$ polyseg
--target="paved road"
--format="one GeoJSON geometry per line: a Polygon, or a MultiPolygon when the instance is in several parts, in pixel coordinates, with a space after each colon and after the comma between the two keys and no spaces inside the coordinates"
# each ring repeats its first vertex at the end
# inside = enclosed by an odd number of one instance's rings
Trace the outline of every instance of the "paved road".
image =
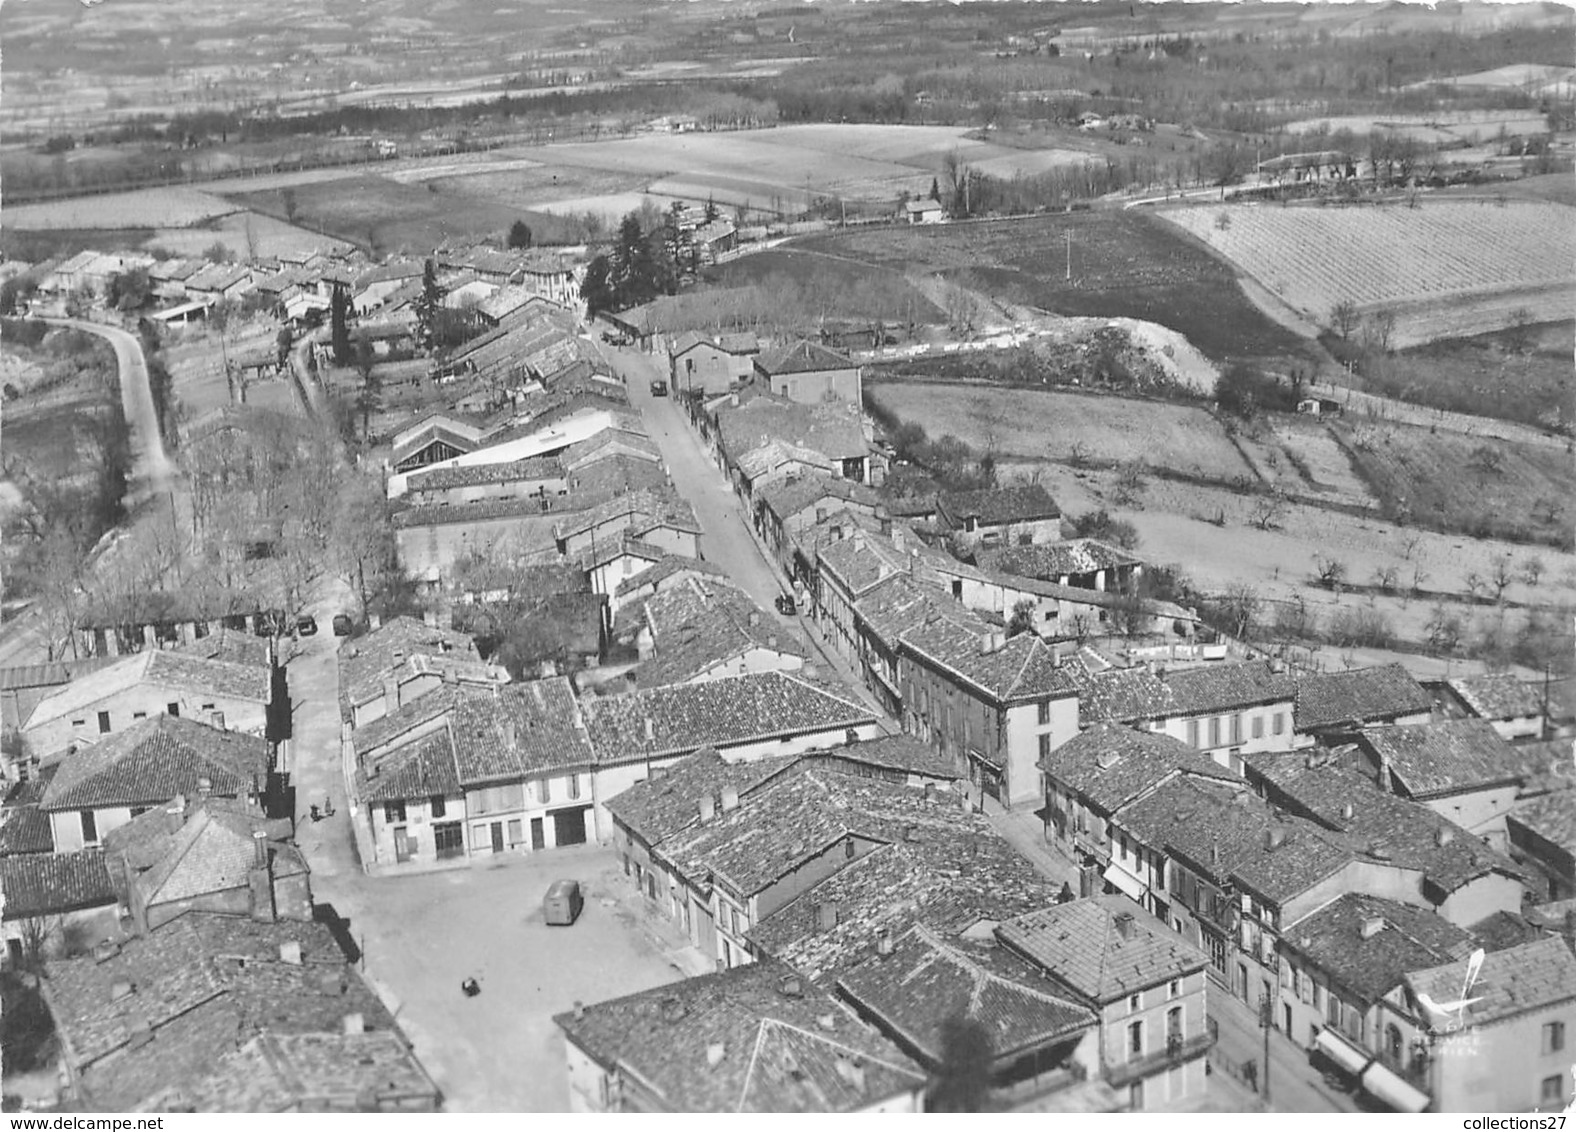
{"type": "Polygon", "coordinates": [[[114,348],[119,369],[123,409],[130,429],[135,464],[128,488],[127,509],[141,500],[170,492],[176,485],[178,473],[174,463],[168,457],[159,428],[150,387],[147,368],[140,341],[136,335],[121,328],[88,321],[71,319],[46,319],[53,325],[68,326],[105,338],[114,348]]]}
{"type": "MultiPolygon", "coordinates": [[[[1322,1076],[1310,1066],[1307,1053],[1277,1029],[1270,1033],[1269,1104],[1270,1111],[1302,1113],[1360,1111],[1348,1095],[1329,1089],[1323,1082],[1322,1076]]],[[[1263,1088],[1264,1035],[1258,1024],[1256,1011],[1212,981],[1208,988],[1208,1014],[1218,1024],[1218,1042],[1211,1056],[1217,1064],[1224,1059],[1236,1066],[1250,1059],[1258,1063],[1261,1092],[1263,1088]]]]}

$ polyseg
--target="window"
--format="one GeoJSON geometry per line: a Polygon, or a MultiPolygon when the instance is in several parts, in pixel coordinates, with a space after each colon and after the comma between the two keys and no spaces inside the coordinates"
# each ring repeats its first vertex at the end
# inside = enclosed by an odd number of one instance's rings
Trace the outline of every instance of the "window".
{"type": "Polygon", "coordinates": [[[80,823],[83,842],[90,845],[98,843],[98,834],[96,824],[96,816],[93,810],[82,810],[80,814],[80,823]]]}
{"type": "Polygon", "coordinates": [[[1273,716],[1273,733],[1280,736],[1284,731],[1285,718],[1283,712],[1276,712],[1273,716]]]}
{"type": "Polygon", "coordinates": [[[1263,717],[1259,716],[1252,719],[1251,728],[1251,734],[1253,739],[1261,739],[1264,734],[1264,721],[1263,717]]]}
{"type": "Polygon", "coordinates": [[[1220,717],[1211,717],[1209,721],[1209,746],[1213,748],[1221,745],[1221,721],[1220,717]]]}
{"type": "Polygon", "coordinates": [[[215,710],[217,703],[202,703],[201,710],[208,712],[215,710]]]}
{"type": "Polygon", "coordinates": [[[134,806],[130,808],[130,817],[135,818],[148,811],[149,807],[145,806],[134,806]]]}
{"type": "Polygon", "coordinates": [[[1324,991],[1323,986],[1315,982],[1312,989],[1312,1005],[1315,1011],[1322,1014],[1325,1008],[1324,1001],[1324,991]]]}
{"type": "Polygon", "coordinates": [[[384,803],[384,821],[390,824],[406,822],[406,807],[403,800],[398,801],[388,801],[384,803]]]}
{"type": "Polygon", "coordinates": [[[447,859],[464,855],[463,841],[460,823],[452,822],[433,826],[434,841],[436,856],[440,859],[447,859]]]}
{"type": "Polygon", "coordinates": [[[851,837],[844,840],[844,851],[845,859],[852,859],[856,853],[856,846],[851,837]]]}
{"type": "Polygon", "coordinates": [[[167,704],[167,714],[173,717],[180,717],[180,706],[178,702],[171,702],[167,704]]]}
{"type": "Polygon", "coordinates": [[[1395,1024],[1391,1023],[1385,1027],[1385,1053],[1390,1064],[1397,1067],[1402,1066],[1403,1048],[1403,1042],[1401,1032],[1395,1024]]]}
{"type": "Polygon", "coordinates": [[[1166,1016],[1167,1024],[1167,1039],[1168,1045],[1182,1042],[1183,1036],[1183,1009],[1180,1005],[1169,1009],[1166,1016]]]}
{"type": "Polygon", "coordinates": [[[550,779],[544,778],[538,781],[539,801],[545,804],[551,801],[551,794],[550,779]]]}
{"type": "Polygon", "coordinates": [[[1135,1057],[1140,1056],[1144,1053],[1144,1022],[1140,1020],[1132,1023],[1128,1026],[1128,1051],[1130,1055],[1135,1057]]]}
{"type": "Polygon", "coordinates": [[[72,727],[84,727],[86,722],[85,719],[74,719],[70,722],[72,727]]]}
{"type": "Polygon", "coordinates": [[[1142,1008],[1142,993],[1130,995],[1128,1002],[1128,1007],[1130,1012],[1136,1012],[1142,1008]]]}
{"type": "Polygon", "coordinates": [[[97,722],[99,733],[102,734],[108,733],[111,729],[110,714],[108,711],[101,711],[97,713],[97,722]]]}
{"type": "Polygon", "coordinates": [[[567,796],[571,799],[579,799],[581,792],[578,774],[571,774],[568,778],[568,787],[567,796]]]}
{"type": "Polygon", "coordinates": [[[147,713],[139,711],[137,712],[133,712],[132,716],[133,720],[139,720],[147,718],[147,713]]]}
{"type": "Polygon", "coordinates": [[[1561,1021],[1554,1021],[1542,1025],[1542,1053],[1547,1054],[1562,1051],[1565,1047],[1565,1024],[1561,1021]]]}
{"type": "Polygon", "coordinates": [[[1144,1107],[1144,1084],[1142,1079],[1132,1082],[1129,1088],[1129,1107],[1131,1111],[1142,1111],[1144,1107]]]}
{"type": "Polygon", "coordinates": [[[1243,718],[1241,713],[1237,713],[1230,717],[1230,743],[1239,745],[1242,741],[1242,728],[1243,718]]]}
{"type": "Polygon", "coordinates": [[[446,807],[445,798],[441,795],[434,795],[429,800],[430,814],[433,819],[441,818],[446,816],[446,807]]]}
{"type": "Polygon", "coordinates": [[[1045,700],[1038,703],[1038,721],[1039,725],[1044,726],[1051,723],[1051,704],[1049,700],[1045,700]]]}
{"type": "Polygon", "coordinates": [[[1043,733],[1038,737],[1039,751],[1039,756],[1041,760],[1047,759],[1052,750],[1051,743],[1051,735],[1048,733],[1043,733]]]}
{"type": "Polygon", "coordinates": [[[1540,1087],[1540,1103],[1546,1105],[1562,1105],[1564,1100],[1563,1091],[1563,1075],[1556,1074],[1542,1079],[1540,1087]]]}
{"type": "Polygon", "coordinates": [[[1200,734],[1199,721],[1195,719],[1187,721],[1187,744],[1197,749],[1200,745],[1200,734]]]}

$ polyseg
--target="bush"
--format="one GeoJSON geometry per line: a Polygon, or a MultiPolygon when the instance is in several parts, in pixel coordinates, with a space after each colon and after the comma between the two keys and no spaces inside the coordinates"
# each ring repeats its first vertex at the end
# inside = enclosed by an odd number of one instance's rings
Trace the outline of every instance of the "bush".
{"type": "Polygon", "coordinates": [[[1115,519],[1104,508],[1074,517],[1069,521],[1075,537],[1093,538],[1127,550],[1135,550],[1139,544],[1139,536],[1133,524],[1127,521],[1115,519]]]}
{"type": "Polygon", "coordinates": [[[1217,406],[1221,411],[1250,420],[1260,411],[1273,411],[1288,412],[1296,409],[1294,392],[1272,375],[1263,373],[1245,365],[1238,364],[1228,367],[1217,382],[1215,396],[1217,406]]]}

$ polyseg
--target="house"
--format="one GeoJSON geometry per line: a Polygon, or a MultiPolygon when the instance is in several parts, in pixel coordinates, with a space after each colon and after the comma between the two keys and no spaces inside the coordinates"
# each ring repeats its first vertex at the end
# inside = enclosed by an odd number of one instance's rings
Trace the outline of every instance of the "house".
{"type": "Polygon", "coordinates": [[[1207,1090],[1205,1056],[1213,1044],[1207,1017],[1206,956],[1120,897],[1095,897],[1067,902],[1006,920],[996,928],[996,938],[1005,948],[1029,963],[1098,1016],[1098,1054],[1099,1072],[1113,1089],[1126,1094],[1130,1111],[1162,1111],[1200,1098],[1207,1090]]]}
{"type": "Polygon", "coordinates": [[[356,727],[363,726],[446,684],[467,684],[483,688],[508,681],[507,673],[482,663],[473,636],[427,624],[409,617],[398,617],[385,622],[375,622],[368,634],[341,642],[338,653],[341,719],[356,727]]]}
{"type": "Polygon", "coordinates": [[[760,609],[745,593],[731,585],[711,585],[696,578],[645,601],[636,640],[640,661],[635,675],[639,686],[648,688],[672,684],[701,682],[727,676],[771,671],[796,672],[806,665],[802,643],[769,612],[760,609]]]}
{"type": "Polygon", "coordinates": [[[567,677],[497,687],[493,692],[451,690],[417,702],[352,737],[356,796],[363,810],[375,862],[381,866],[545,849],[585,843],[598,837],[592,806],[593,756],[581,711],[567,677]]]}
{"type": "MultiPolygon", "coordinates": [[[[257,596],[223,590],[218,593],[183,591],[147,590],[129,595],[129,600],[90,600],[73,629],[73,643],[79,656],[114,657],[143,650],[190,644],[224,629],[252,629],[260,635],[272,635],[273,628],[257,596]]],[[[195,428],[187,433],[183,446],[189,451],[202,445],[225,446],[229,440],[224,429],[201,435],[195,428]]]]}
{"type": "Polygon", "coordinates": [[[695,247],[705,263],[714,264],[734,250],[737,245],[738,233],[733,222],[720,218],[698,226],[694,231],[692,238],[695,247]]]}
{"type": "Polygon", "coordinates": [[[1449,678],[1444,683],[1444,688],[1466,713],[1473,717],[1490,722],[1501,737],[1507,740],[1542,738],[1546,711],[1543,692],[1539,685],[1521,680],[1511,673],[1489,673],[1481,675],[1449,678]]]}
{"type": "Polygon", "coordinates": [[[437,468],[412,475],[407,482],[407,495],[416,503],[462,503],[499,499],[510,499],[549,494],[564,494],[568,489],[567,472],[561,459],[556,457],[539,457],[505,463],[437,468]]]}
{"type": "Polygon", "coordinates": [[[1433,711],[1433,698],[1399,663],[1340,672],[1308,674],[1298,678],[1295,706],[1295,728],[1298,733],[1318,739],[1337,737],[1365,725],[1409,725],[1429,722],[1433,711]]]}
{"type": "Polygon", "coordinates": [[[638,561],[628,575],[616,583],[610,596],[609,614],[616,621],[621,611],[627,608],[638,608],[649,598],[696,580],[712,584],[732,584],[723,570],[709,562],[677,555],[664,554],[654,562],[638,561]]]}
{"type": "Polygon", "coordinates": [[[1516,800],[1525,771],[1520,752],[1508,744],[1489,720],[1460,719],[1421,724],[1365,728],[1357,734],[1357,744],[1368,770],[1375,774],[1381,787],[1419,802],[1503,851],[1507,846],[1506,817],[1516,800]]]}
{"type": "Polygon", "coordinates": [[[861,368],[845,355],[805,340],[763,352],[754,359],[755,379],[762,391],[801,404],[817,404],[827,401],[838,401],[856,406],[862,405],[861,368]]]}
{"type": "Polygon", "coordinates": [[[768,962],[694,978],[557,1015],[553,1020],[564,1033],[571,1112],[921,1112],[927,1082],[925,1072],[875,1029],[863,1023],[831,994],[809,983],[784,964],[768,962]]]}
{"type": "Polygon", "coordinates": [[[89,657],[34,664],[0,667],[0,735],[6,755],[5,773],[8,780],[15,781],[26,763],[15,758],[21,751],[21,728],[40,702],[70,684],[72,680],[117,662],[114,657],[89,657]]]}
{"type": "Polygon", "coordinates": [[[273,762],[268,742],[258,737],[220,729],[192,720],[161,714],[131,725],[62,759],[40,800],[40,810],[49,816],[55,852],[67,852],[100,845],[107,834],[148,809],[164,804],[177,795],[201,798],[210,796],[273,801],[267,789],[273,762]]]}
{"type": "Polygon", "coordinates": [[[1466,974],[1467,961],[1455,961],[1410,973],[1404,982],[1409,1009],[1426,1023],[1413,1035],[1401,1033],[1407,1049],[1415,1039],[1426,1071],[1432,1112],[1562,1112],[1572,1103],[1570,1032],[1576,1025],[1576,960],[1566,939],[1549,937],[1506,950],[1486,954],[1473,979],[1466,974]]]}
{"type": "Polygon", "coordinates": [[[441,1098],[391,1014],[345,958],[327,925],[192,911],[144,936],[99,945],[91,956],[53,962],[39,987],[58,1031],[65,1101],[88,1111],[437,1111],[441,1098]]]}
{"type": "Polygon", "coordinates": [[[839,994],[864,1018],[935,1076],[946,1070],[946,1027],[961,1018],[981,1026],[990,1039],[991,1060],[989,1068],[992,1105],[1065,1088],[1099,1074],[1097,1019],[1092,1009],[1068,998],[1065,989],[1033,964],[993,942],[961,938],[947,939],[918,923],[896,938],[880,936],[874,953],[842,974],[835,983],[839,994]]]}
{"type": "Polygon", "coordinates": [[[1568,899],[1576,896],[1576,791],[1565,789],[1517,801],[1505,819],[1510,853],[1520,864],[1545,878],[1551,899],[1568,899]]]}
{"type": "Polygon", "coordinates": [[[953,532],[969,545],[987,547],[1026,546],[1057,541],[1060,537],[1060,511],[1048,492],[1038,484],[958,492],[942,492],[938,497],[938,517],[943,528],[953,532]]]}
{"type": "Polygon", "coordinates": [[[356,277],[349,289],[352,307],[356,315],[365,315],[384,306],[391,295],[407,285],[421,280],[424,273],[424,264],[416,261],[397,261],[372,268],[356,277]]]}
{"type": "Polygon", "coordinates": [[[1094,539],[1082,538],[1028,545],[1004,545],[976,552],[975,563],[983,570],[1024,576],[1065,586],[1101,591],[1128,592],[1135,586],[1142,572],[1142,561],[1128,552],[1094,539]]]}
{"type": "Polygon", "coordinates": [[[929,198],[905,201],[903,208],[904,216],[910,225],[921,224],[934,224],[942,222],[944,218],[944,211],[940,202],[929,198]]]}
{"type": "Polygon", "coordinates": [[[876,482],[871,449],[858,405],[838,402],[804,405],[784,398],[761,395],[724,400],[712,413],[712,426],[718,443],[720,464],[730,475],[737,489],[749,500],[755,487],[767,478],[782,478],[799,468],[806,471],[824,472],[869,485],[876,482]],[[787,455],[745,466],[756,450],[779,444],[787,455]]]}
{"type": "Polygon", "coordinates": [[[606,595],[581,590],[549,592],[523,590],[521,598],[501,608],[485,601],[469,607],[464,616],[457,610],[456,620],[502,645],[506,638],[509,644],[509,664],[528,674],[544,678],[600,666],[607,648],[606,595]]]}
{"type": "MultiPolygon", "coordinates": [[[[796,754],[873,738],[880,734],[875,713],[854,701],[842,687],[824,684],[807,674],[775,671],[722,677],[697,683],[665,686],[588,700],[583,708],[596,759],[596,797],[599,807],[636,783],[703,747],[712,747],[730,761],[796,754]]],[[[599,828],[609,828],[611,819],[599,811],[599,828]]]]}
{"type": "Polygon", "coordinates": [[[104,835],[104,854],[117,898],[129,913],[130,927],[143,936],[191,910],[306,922],[314,918],[310,871],[300,851],[291,843],[292,825],[290,818],[268,819],[260,809],[244,801],[207,797],[190,804],[179,794],[165,805],[151,808],[104,835]]]}
{"type": "Polygon", "coordinates": [[[22,854],[50,854],[54,848],[50,819],[39,808],[45,791],[59,764],[53,763],[39,767],[27,777],[9,786],[0,807],[0,857],[22,854]]]}
{"type": "Polygon", "coordinates": [[[1281,961],[1280,999],[1284,1032],[1389,1107],[1412,1112],[1423,1111],[1431,1101],[1419,1047],[1410,1038],[1426,1020],[1426,1012],[1416,1013],[1403,988],[1408,973],[1451,963],[1461,970],[1476,944],[1471,934],[1426,909],[1362,893],[1347,893],[1286,927],[1278,944],[1281,961]]]}
{"type": "Polygon", "coordinates": [[[40,961],[51,962],[66,948],[68,931],[76,941],[89,946],[119,934],[117,895],[100,849],[89,849],[63,853],[29,853],[0,857],[0,935],[5,940],[7,966],[13,971],[28,969],[40,961]]]}
{"type": "Polygon", "coordinates": [[[163,715],[203,720],[217,727],[259,736],[270,736],[269,722],[275,684],[270,667],[206,659],[174,650],[140,652],[84,675],[39,702],[22,728],[24,745],[33,757],[43,758],[121,731],[142,720],[163,715]]]}
{"type": "Polygon", "coordinates": [[[723,394],[748,380],[753,372],[753,358],[760,351],[753,334],[724,335],[714,340],[695,331],[687,331],[668,343],[670,377],[674,391],[699,392],[709,395],[723,394]]]}
{"type": "Polygon", "coordinates": [[[1078,723],[1077,682],[1051,647],[1031,633],[1008,638],[1001,632],[977,633],[944,617],[910,629],[900,634],[899,681],[902,693],[904,731],[919,737],[968,770],[970,782],[978,789],[981,806],[988,795],[1006,809],[1037,802],[1043,797],[1039,759],[1076,735],[1078,723]]]}
{"type": "Polygon", "coordinates": [[[756,523],[779,555],[787,552],[800,534],[835,511],[851,511],[875,520],[880,498],[875,491],[859,482],[838,477],[807,475],[787,478],[761,487],[753,493],[757,504],[756,523]]]}
{"type": "Polygon", "coordinates": [[[569,557],[578,557],[593,550],[601,543],[622,537],[637,539],[664,552],[693,558],[699,557],[701,529],[690,504],[680,496],[669,490],[643,489],[623,494],[559,521],[554,529],[559,551],[569,557]]]}

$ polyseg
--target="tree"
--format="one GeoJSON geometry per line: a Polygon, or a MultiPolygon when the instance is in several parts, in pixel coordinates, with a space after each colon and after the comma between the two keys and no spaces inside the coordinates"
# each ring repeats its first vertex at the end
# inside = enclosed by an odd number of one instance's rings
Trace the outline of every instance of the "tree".
{"type": "Polygon", "coordinates": [[[381,405],[381,375],[377,373],[374,345],[364,332],[358,332],[354,340],[354,363],[360,379],[357,395],[357,406],[362,416],[362,434],[364,440],[370,440],[370,417],[381,405]]]}
{"type": "Polygon", "coordinates": [[[1352,333],[1359,325],[1361,318],[1360,313],[1355,303],[1349,299],[1342,299],[1332,307],[1330,316],[1331,326],[1343,341],[1349,340],[1352,333]]]}
{"type": "Polygon", "coordinates": [[[1135,526],[1130,522],[1113,518],[1104,508],[1071,518],[1070,525],[1075,537],[1095,539],[1126,550],[1136,550],[1139,544],[1139,537],[1135,526]]]}
{"type": "Polygon", "coordinates": [[[1475,447],[1469,455],[1469,466],[1479,473],[1480,482],[1491,475],[1499,475],[1504,469],[1504,456],[1502,451],[1494,445],[1485,443],[1475,447]]]}
{"type": "Polygon", "coordinates": [[[710,224],[716,221],[719,217],[719,211],[714,196],[709,196],[705,208],[704,219],[706,224],[710,224]]]}
{"type": "Polygon", "coordinates": [[[1027,597],[1015,603],[1010,617],[1006,624],[1006,634],[1010,638],[1032,630],[1034,626],[1034,618],[1036,607],[1035,602],[1027,597]]]}
{"type": "Polygon", "coordinates": [[[1147,486],[1146,467],[1141,459],[1133,459],[1118,465],[1116,482],[1114,495],[1117,503],[1123,506],[1133,506],[1140,502],[1143,493],[1147,486]]]}
{"type": "Polygon", "coordinates": [[[930,189],[929,198],[937,203],[941,203],[941,193],[938,178],[933,175],[932,185],[930,189]]]}
{"type": "Polygon", "coordinates": [[[431,353],[435,345],[437,325],[442,305],[443,291],[437,280],[434,262],[429,257],[424,264],[422,289],[414,304],[417,323],[416,340],[418,348],[425,353],[431,353]]]}
{"type": "Polygon", "coordinates": [[[1250,520],[1252,525],[1263,531],[1267,531],[1279,527],[1288,507],[1286,497],[1280,491],[1267,491],[1256,496],[1251,509],[1250,520]]]}
{"type": "Polygon", "coordinates": [[[507,246],[512,249],[527,249],[531,247],[533,242],[533,232],[522,220],[516,219],[510,228],[507,239],[507,246]]]}
{"type": "Polygon", "coordinates": [[[580,298],[587,306],[588,316],[594,318],[596,314],[613,309],[616,299],[610,276],[611,266],[609,258],[606,254],[599,254],[590,261],[580,287],[580,298]]]}
{"type": "Polygon", "coordinates": [[[1496,557],[1492,565],[1491,572],[1488,579],[1488,583],[1494,590],[1496,603],[1503,604],[1505,590],[1514,581],[1515,575],[1509,554],[1503,554],[1496,557]]]}
{"type": "Polygon", "coordinates": [[[1220,603],[1220,608],[1232,636],[1245,641],[1256,626],[1258,614],[1262,604],[1260,596],[1254,587],[1246,583],[1234,583],[1227,588],[1220,603]]]}
{"type": "Polygon", "coordinates": [[[350,297],[348,291],[344,286],[336,284],[331,294],[330,309],[331,347],[335,363],[342,366],[350,364],[352,360],[351,343],[348,326],[350,311],[350,297]]]}
{"type": "Polygon", "coordinates": [[[232,262],[234,258],[234,254],[222,240],[217,240],[201,251],[202,257],[215,264],[224,264],[232,262]]]}
{"type": "Polygon", "coordinates": [[[293,343],[293,337],[289,326],[281,326],[276,335],[276,355],[278,364],[281,369],[285,368],[289,362],[290,350],[293,343]]]}
{"type": "Polygon", "coordinates": [[[1342,561],[1317,553],[1314,557],[1315,572],[1320,584],[1329,589],[1333,589],[1340,585],[1346,578],[1348,570],[1347,565],[1342,561]]]}
{"type": "Polygon", "coordinates": [[[1522,578],[1528,586],[1536,587],[1546,569],[1544,561],[1537,555],[1533,555],[1522,562],[1522,578]]]}
{"type": "Polygon", "coordinates": [[[106,304],[123,313],[137,312],[148,306],[153,297],[151,282],[146,269],[136,268],[110,277],[106,283],[105,296],[106,304]]]}
{"type": "Polygon", "coordinates": [[[927,1106],[932,1112],[980,1112],[985,1110],[991,1087],[991,1072],[994,1053],[991,1035],[982,1023],[968,1016],[956,1015],[942,1022],[940,1037],[940,1062],[927,1106]]]}
{"type": "Polygon", "coordinates": [[[1512,352],[1519,355],[1527,353],[1531,345],[1533,337],[1532,330],[1536,318],[1530,309],[1524,306],[1518,308],[1511,313],[1511,321],[1504,333],[1506,343],[1512,352]]]}
{"type": "Polygon", "coordinates": [[[351,470],[341,478],[336,495],[336,508],[330,550],[334,571],[353,590],[362,616],[384,599],[401,578],[397,557],[397,548],[386,496],[381,477],[351,470]]]}

